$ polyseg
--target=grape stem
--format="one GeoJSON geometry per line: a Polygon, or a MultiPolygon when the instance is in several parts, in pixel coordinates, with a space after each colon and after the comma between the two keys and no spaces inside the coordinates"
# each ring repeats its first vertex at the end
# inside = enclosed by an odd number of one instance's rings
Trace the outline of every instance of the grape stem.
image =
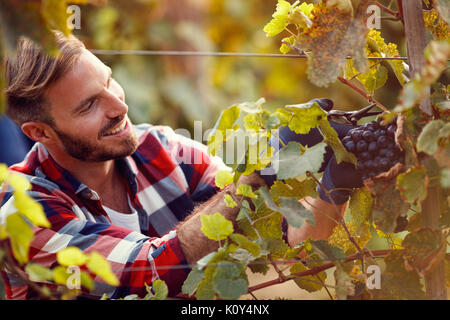
{"type": "Polygon", "coordinates": [[[338,76],[338,80],[344,84],[348,86],[368,100],[370,102],[376,103],[376,105],[382,109],[384,111],[389,113],[390,112],[384,105],[379,102],[362,90],[343,77],[342,76],[338,76]]]}
{"type": "MultiPolygon", "coordinates": [[[[297,277],[303,277],[317,274],[330,268],[335,267],[336,263],[332,262],[301,272],[293,274],[287,277],[285,281],[293,280],[297,277]]],[[[248,288],[248,293],[258,290],[274,285],[281,283],[278,277],[276,279],[252,286],[248,288]]],[[[371,255],[375,257],[381,257],[388,254],[393,250],[387,249],[383,250],[375,250],[371,252],[371,255]]],[[[360,258],[361,253],[356,253],[346,258],[344,262],[352,261],[360,258]]],[[[364,252],[363,255],[368,255],[368,252],[364,252]]]]}
{"type": "Polygon", "coordinates": [[[358,244],[350,233],[343,218],[340,214],[339,210],[334,200],[330,195],[330,191],[326,189],[320,181],[316,178],[314,174],[307,170],[306,174],[310,177],[316,181],[316,182],[325,193],[331,202],[336,212],[338,217],[340,217],[339,221],[342,226],[347,234],[348,238],[353,244],[359,253],[360,254],[361,266],[361,267],[364,273],[365,272],[364,261],[364,255],[362,250],[358,244]]]}
{"type": "Polygon", "coordinates": [[[383,11],[391,15],[398,20],[401,20],[401,17],[399,12],[396,12],[387,7],[386,7],[382,4],[378,2],[375,2],[376,5],[383,11]]]}

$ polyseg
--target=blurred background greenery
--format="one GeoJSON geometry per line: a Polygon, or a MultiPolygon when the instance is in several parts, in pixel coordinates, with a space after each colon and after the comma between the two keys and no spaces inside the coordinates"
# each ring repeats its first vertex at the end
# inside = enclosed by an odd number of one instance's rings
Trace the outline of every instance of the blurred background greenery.
{"type": "MultiPolygon", "coordinates": [[[[267,102],[265,106],[271,109],[290,104],[301,103],[316,97],[328,97],[334,100],[338,108],[348,110],[358,109],[368,104],[366,100],[338,81],[327,88],[319,88],[310,83],[306,76],[306,60],[295,58],[151,56],[129,55],[97,55],[101,60],[112,67],[115,78],[123,87],[126,93],[130,117],[134,123],[148,123],[166,125],[176,128],[185,128],[192,132],[194,120],[201,120],[205,131],[213,126],[221,110],[233,104],[248,101],[254,101],[263,96],[267,102]]],[[[279,53],[280,40],[287,34],[268,39],[262,29],[273,14],[277,0],[168,0],[164,1],[152,0],[110,0],[105,7],[81,6],[81,29],[72,31],[91,49],[118,50],[172,50],[270,53],[279,53]]],[[[382,36],[389,42],[398,43],[401,56],[405,55],[404,43],[399,43],[403,38],[403,28],[400,22],[382,19],[382,36]]],[[[400,87],[394,75],[390,73],[387,85],[376,91],[375,98],[388,107],[394,107],[400,87]]],[[[390,1],[379,1],[387,5],[390,1]]]]}

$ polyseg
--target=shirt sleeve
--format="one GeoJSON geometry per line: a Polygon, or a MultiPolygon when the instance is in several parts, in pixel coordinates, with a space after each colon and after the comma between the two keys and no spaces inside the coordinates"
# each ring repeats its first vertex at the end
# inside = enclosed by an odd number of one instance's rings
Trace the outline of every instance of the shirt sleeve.
{"type": "MultiPolygon", "coordinates": [[[[33,227],[34,237],[30,247],[29,257],[30,262],[39,264],[45,267],[51,268],[57,265],[56,256],[57,252],[69,246],[74,246],[79,248],[87,254],[96,251],[105,257],[120,282],[119,286],[115,287],[107,284],[98,276],[94,277],[95,288],[88,292],[89,296],[100,298],[105,293],[111,298],[118,298],[131,294],[146,295],[145,284],[149,284],[157,279],[165,281],[169,288],[169,295],[173,296],[180,292],[182,284],[187,276],[189,269],[184,267],[186,261],[179,244],[176,232],[172,231],[160,238],[150,238],[134,231],[109,224],[89,221],[80,217],[81,213],[71,209],[64,201],[57,197],[48,195],[42,195],[36,200],[42,204],[51,224],[50,228],[33,227]]],[[[8,299],[28,299],[32,295],[29,288],[8,272],[3,272],[8,299]]],[[[6,216],[16,211],[13,207],[13,196],[0,208],[0,222],[4,223],[6,216]]]]}
{"type": "Polygon", "coordinates": [[[176,132],[168,126],[156,126],[152,128],[157,130],[163,134],[166,140],[165,147],[169,150],[173,160],[177,162],[182,169],[189,187],[191,199],[195,202],[201,202],[207,200],[219,190],[215,183],[215,177],[217,172],[222,170],[231,171],[231,168],[225,165],[221,158],[217,156],[213,156],[208,153],[207,146],[200,142],[189,138],[176,132]]]}

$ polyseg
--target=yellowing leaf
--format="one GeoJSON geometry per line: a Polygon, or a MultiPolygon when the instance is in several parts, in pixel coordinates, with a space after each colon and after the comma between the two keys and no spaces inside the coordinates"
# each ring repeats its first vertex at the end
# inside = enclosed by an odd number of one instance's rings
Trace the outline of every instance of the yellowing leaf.
{"type": "Polygon", "coordinates": [[[24,215],[34,225],[48,228],[50,227],[50,223],[47,218],[42,207],[42,205],[35,201],[29,196],[24,192],[20,191],[16,191],[14,194],[14,205],[20,213],[24,215]]]}
{"type": "Polygon", "coordinates": [[[217,172],[215,178],[215,182],[216,186],[222,189],[229,184],[233,182],[233,174],[228,171],[223,170],[217,172]]]}
{"type": "Polygon", "coordinates": [[[325,87],[336,80],[345,64],[347,56],[352,56],[357,70],[365,73],[368,69],[368,63],[365,51],[366,37],[368,30],[365,21],[365,13],[368,2],[364,0],[360,2],[357,13],[353,19],[350,12],[342,11],[336,7],[327,7],[325,3],[317,4],[313,11],[312,27],[303,30],[298,42],[304,51],[312,51],[308,56],[308,77],[312,83],[320,87],[325,87]]]}
{"type": "Polygon", "coordinates": [[[84,252],[77,247],[67,247],[57,252],[57,259],[58,263],[64,266],[73,266],[71,265],[79,266],[83,265],[87,262],[88,258],[84,253],[84,252]]]}
{"type": "Polygon", "coordinates": [[[352,218],[353,223],[359,228],[363,224],[369,221],[371,213],[374,200],[370,192],[367,188],[360,188],[354,191],[350,199],[349,205],[350,211],[352,218]]]}
{"type": "MultiPolygon", "coordinates": [[[[282,44],[280,48],[280,52],[284,54],[287,54],[291,49],[287,44],[283,43],[282,44]]],[[[282,41],[286,42],[292,45],[293,45],[295,41],[294,36],[290,36],[290,37],[283,38],[282,41]]]]}
{"type": "Polygon", "coordinates": [[[25,221],[19,213],[15,213],[10,215],[6,219],[6,230],[9,236],[14,257],[15,257],[19,264],[24,264],[28,262],[28,258],[29,248],[31,242],[33,238],[33,232],[31,228],[25,221]]]}
{"type": "Polygon", "coordinates": [[[223,240],[227,238],[234,231],[232,222],[226,219],[223,215],[218,212],[214,213],[216,214],[208,215],[203,214],[200,216],[201,220],[201,231],[210,239],[217,241],[223,240]]]}
{"type": "Polygon", "coordinates": [[[249,185],[244,184],[240,184],[237,188],[236,191],[236,195],[242,195],[256,200],[257,196],[252,190],[252,187],[249,185]]]}
{"type": "Polygon", "coordinates": [[[2,163],[0,163],[0,183],[2,182],[7,178],[8,174],[8,168],[6,164],[2,163]]]}
{"type": "Polygon", "coordinates": [[[305,134],[309,132],[313,128],[319,125],[319,120],[326,115],[322,108],[315,102],[308,102],[303,104],[293,105],[287,105],[285,108],[292,113],[291,119],[289,123],[289,128],[296,133],[301,134],[305,134]]]}
{"type": "Polygon", "coordinates": [[[237,206],[237,204],[234,200],[232,196],[230,194],[226,194],[224,197],[224,201],[227,207],[233,208],[237,206]]]}
{"type": "Polygon", "coordinates": [[[25,191],[31,189],[31,185],[27,179],[21,175],[17,173],[15,173],[8,176],[7,181],[11,186],[14,190],[21,191],[25,191]]]}
{"type": "MultiPolygon", "coordinates": [[[[350,241],[346,232],[342,224],[338,224],[333,230],[332,234],[328,240],[329,244],[337,247],[343,250],[346,255],[352,254],[357,252],[357,249],[354,244],[350,241]]],[[[351,222],[347,222],[346,225],[350,233],[360,248],[364,248],[364,247],[371,237],[371,234],[367,223],[364,223],[358,230],[358,226],[354,223],[351,222]]]]}
{"type": "Polygon", "coordinates": [[[97,275],[101,277],[109,284],[113,286],[118,286],[120,283],[116,276],[112,271],[110,266],[107,260],[99,253],[94,251],[89,255],[88,260],[86,265],[90,271],[97,275]]]}
{"type": "Polygon", "coordinates": [[[282,32],[287,25],[288,24],[287,20],[291,5],[289,2],[282,0],[278,0],[275,13],[272,15],[273,19],[265,26],[263,30],[268,37],[272,37],[282,32]]]}
{"type": "Polygon", "coordinates": [[[341,142],[336,131],[332,128],[327,119],[324,117],[319,120],[321,132],[324,137],[324,142],[328,144],[332,148],[338,164],[342,162],[346,162],[351,163],[356,167],[357,163],[357,160],[354,154],[348,152],[341,142]]]}

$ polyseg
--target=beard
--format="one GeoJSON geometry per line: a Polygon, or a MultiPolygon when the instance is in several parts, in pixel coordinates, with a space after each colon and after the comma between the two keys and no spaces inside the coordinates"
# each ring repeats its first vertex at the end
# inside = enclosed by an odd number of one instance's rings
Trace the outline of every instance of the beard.
{"type": "MultiPolygon", "coordinates": [[[[54,126],[53,128],[61,141],[66,152],[72,157],[82,161],[93,162],[102,162],[110,160],[115,160],[124,158],[134,153],[138,146],[138,141],[132,127],[130,134],[122,139],[118,144],[114,142],[114,146],[109,146],[105,144],[91,142],[91,141],[67,134],[63,132],[54,126]]],[[[109,125],[108,128],[114,127],[117,122],[116,123],[109,125]]],[[[100,132],[106,132],[109,129],[105,129],[100,132]]],[[[128,125],[132,125],[130,121],[128,125]]]]}

